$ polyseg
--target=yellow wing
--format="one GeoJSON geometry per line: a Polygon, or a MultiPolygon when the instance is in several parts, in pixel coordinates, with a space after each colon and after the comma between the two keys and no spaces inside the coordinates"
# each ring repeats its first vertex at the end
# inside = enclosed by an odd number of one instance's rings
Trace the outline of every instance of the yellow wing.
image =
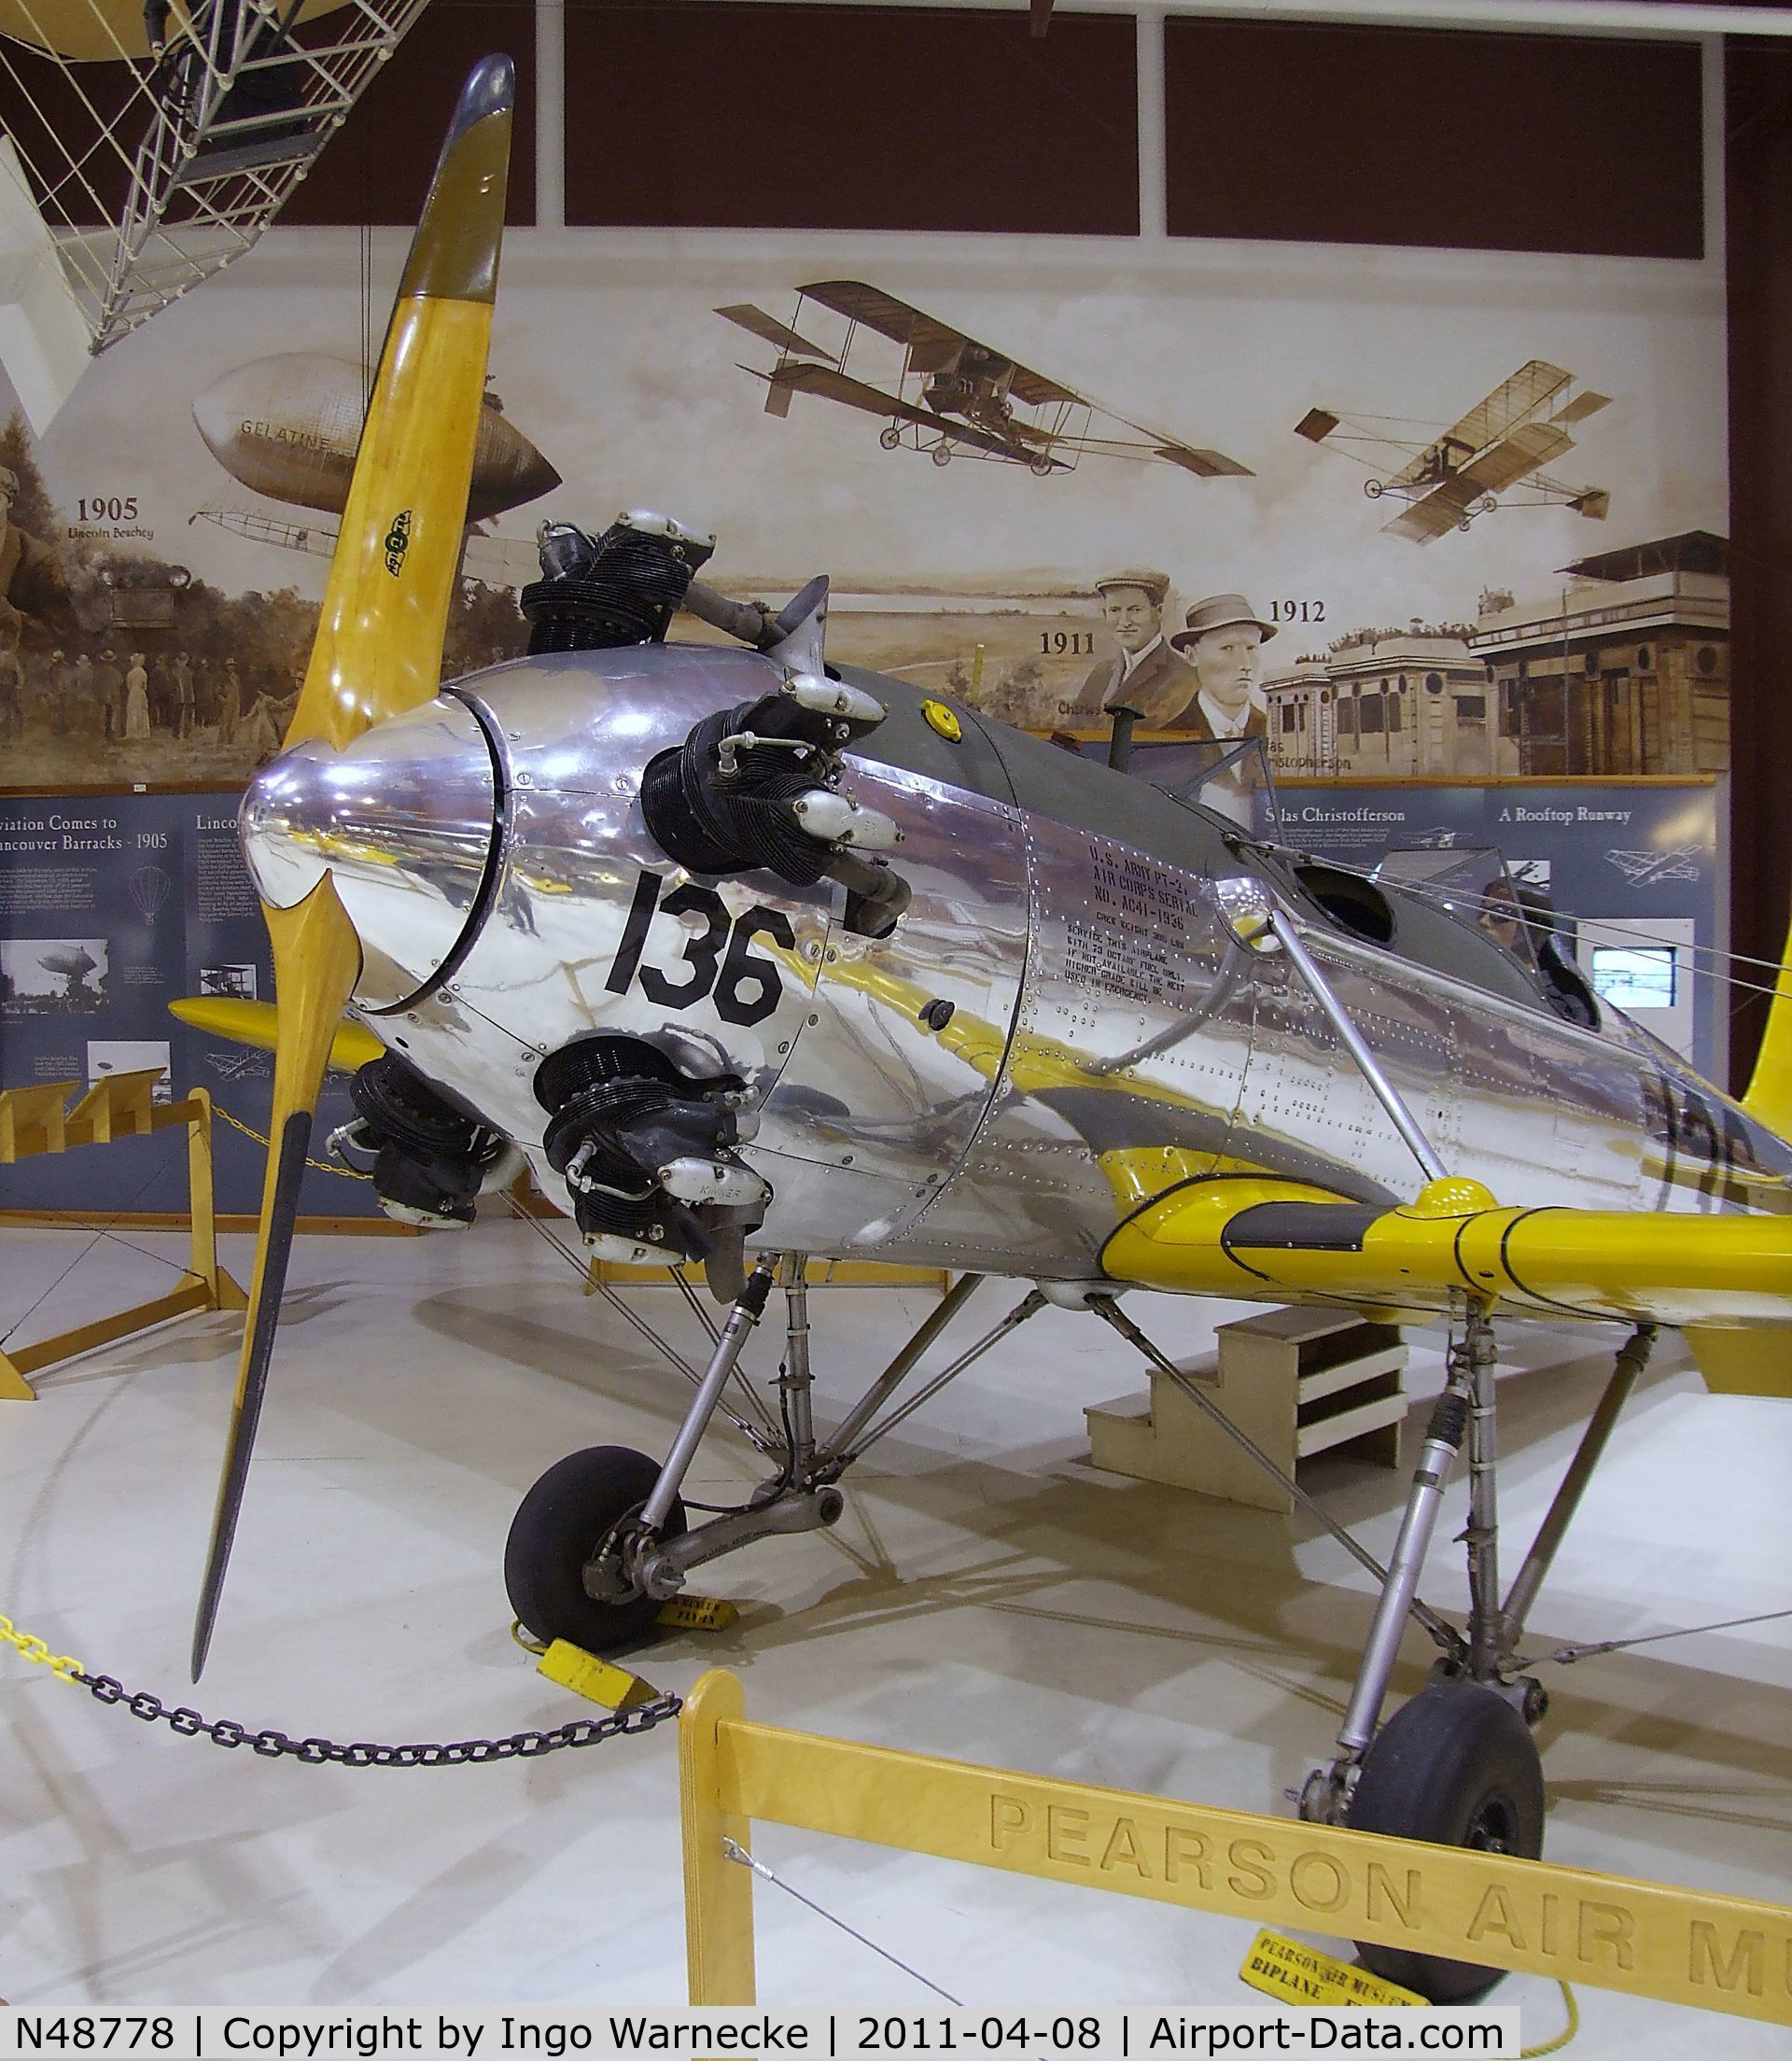
{"type": "Polygon", "coordinates": [[[1442,1312],[1465,1295],[1510,1315],[1589,1317],[1677,1326],[1792,1325],[1792,1216],[1683,1214],[1499,1206],[1485,1187],[1463,1178],[1433,1182],[1411,1204],[1388,1210],[1282,1180],[1211,1176],[1188,1182],[1138,1209],[1109,1239],[1101,1261],[1114,1278],[1156,1289],[1260,1299],[1358,1303],[1399,1311],[1442,1312]]]}
{"type": "MultiPolygon", "coordinates": [[[[258,1049],[272,1051],[277,1049],[277,1012],[273,1003],[232,998],[209,996],[178,999],[167,1004],[170,1014],[196,1030],[258,1049]]],[[[352,1073],[382,1056],[386,1049],[376,1036],[359,1023],[344,1019],[335,1030],[326,1064],[334,1071],[352,1073]]]]}

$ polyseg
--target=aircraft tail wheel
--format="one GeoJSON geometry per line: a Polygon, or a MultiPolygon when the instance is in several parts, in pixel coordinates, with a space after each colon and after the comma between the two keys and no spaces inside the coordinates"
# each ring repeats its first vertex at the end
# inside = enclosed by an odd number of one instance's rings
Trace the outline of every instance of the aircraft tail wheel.
{"type": "Polygon", "coordinates": [[[944,442],[933,446],[931,454],[932,461],[935,465],[944,467],[950,462],[952,454],[949,446],[944,442]]]}
{"type": "MultiPolygon", "coordinates": [[[[1494,1689],[1459,1679],[1432,1683],[1402,1707],[1379,1732],[1365,1756],[1349,1810],[1349,1828],[1435,1844],[1535,1858],[1541,1856],[1545,1794],[1540,1758],[1521,1713],[1494,1689]]],[[[1472,2000],[1499,1982],[1503,1970],[1359,1941],[1359,1956],[1372,1971],[1442,2004],[1472,2000]]]]}
{"type": "Polygon", "coordinates": [[[894,426],[886,426],[879,434],[879,444],[886,450],[893,450],[899,447],[902,440],[902,431],[894,426]]]}
{"type": "Polygon", "coordinates": [[[1365,496],[1372,499],[1380,498],[1384,490],[1382,483],[1377,479],[1372,478],[1365,482],[1364,489],[1365,496]]]}
{"type": "MultiPolygon", "coordinates": [[[[659,1599],[638,1593],[611,1602],[591,1596],[583,1584],[582,1569],[622,1521],[640,1508],[659,1478],[661,1464],[640,1451],[618,1447],[597,1447],[571,1453],[548,1469],[526,1493],[512,1521],[505,1549],[504,1578],[513,1614],[525,1628],[545,1642],[562,1637],[595,1654],[610,1653],[637,1642],[647,1633],[663,1605],[659,1599]]],[[[661,1536],[677,1536],[687,1529],[682,1502],[675,1500],[661,1536]]]]}

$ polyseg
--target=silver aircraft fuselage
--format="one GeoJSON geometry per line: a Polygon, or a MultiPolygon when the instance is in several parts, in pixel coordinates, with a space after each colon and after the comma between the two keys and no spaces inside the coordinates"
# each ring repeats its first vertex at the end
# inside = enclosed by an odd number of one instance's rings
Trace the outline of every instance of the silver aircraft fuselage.
{"type": "Polygon", "coordinates": [[[854,933],[837,885],[795,889],[769,872],[692,876],[647,832],[638,797],[643,766],[707,715],[777,689],[778,666],[745,648],[649,645],[517,661],[457,681],[430,705],[369,731],[340,755],[301,746],[258,775],[244,802],[245,848],[266,898],[290,904],[328,869],[366,951],[355,1007],[384,1042],[523,1148],[545,1194],[570,1208],[564,1182],[547,1164],[533,1079],[542,1057],[595,1031],[623,1031],[658,1045],[688,1075],[737,1077],[758,1126],[740,1154],[773,1190],[756,1246],[1065,1280],[1097,1275],[1104,1241],[1134,1207],[1178,1182],[1217,1172],[1263,1171],[1372,1204],[1407,1199],[1424,1178],[1366,1077],[1284,955],[1253,956],[1228,929],[1215,886],[1245,876],[1267,883],[1443,1163],[1512,1203],[1698,1212],[1792,1209],[1792,1151],[1615,1010],[1590,1030],[1556,1015],[1533,972],[1483,931],[1409,890],[1362,883],[1380,944],[1323,905],[1314,886],[1342,872],[1251,840],[1215,815],[954,706],[958,740],[929,724],[919,692],[896,680],[842,670],[889,707],[889,718],[848,755],[849,789],[903,833],[890,858],[913,899],[888,939],[854,933]]]}

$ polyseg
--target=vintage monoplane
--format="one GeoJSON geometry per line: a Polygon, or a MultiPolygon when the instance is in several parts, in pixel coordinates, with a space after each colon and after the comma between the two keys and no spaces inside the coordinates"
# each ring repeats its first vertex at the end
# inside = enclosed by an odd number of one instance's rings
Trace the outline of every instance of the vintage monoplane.
{"type": "Polygon", "coordinates": [[[1250,476],[1250,469],[1216,451],[1197,447],[1116,414],[1087,397],[870,284],[834,279],[800,286],[793,321],[786,325],[750,303],[721,306],[714,312],[777,349],[778,357],[770,373],[741,366],[766,386],[765,412],[782,418],[789,414],[792,394],[805,393],[888,419],[879,438],[883,448],[925,451],[942,467],[957,453],[1024,465],[1040,477],[1071,470],[1085,454],[1175,465],[1200,477],[1250,476]],[[888,391],[847,371],[861,329],[901,347],[888,391]],[[846,330],[835,349],[809,341],[801,331],[805,303],[846,319],[846,330]],[[1131,435],[1097,431],[1098,419],[1131,435]]]}
{"type": "Polygon", "coordinates": [[[1296,435],[1342,452],[1371,470],[1363,489],[1371,499],[1393,494],[1407,505],[1383,526],[1384,532],[1424,544],[1502,506],[1557,505],[1596,521],[1609,514],[1609,492],[1594,486],[1573,488],[1540,470],[1575,447],[1569,429],[1609,404],[1610,397],[1576,386],[1572,374],[1546,361],[1533,358],[1449,428],[1438,433],[1395,418],[1351,416],[1316,405],[1295,426],[1296,435]],[[1400,454],[1401,461],[1389,470],[1389,453],[1400,454]],[[1422,431],[1417,442],[1401,431],[1422,431]]]}
{"type": "MultiPolygon", "coordinates": [[[[1783,977],[1752,1093],[1734,1103],[1589,991],[1561,953],[1528,949],[1525,905],[1508,890],[1493,924],[1396,875],[1379,879],[1257,840],[1217,813],[880,676],[828,664],[822,582],[776,616],[736,605],[737,646],[662,641],[709,542],[666,518],[624,516],[600,537],[555,525],[528,592],[535,654],[451,683],[439,678],[492,326],[511,113],[510,65],[487,60],[466,89],[404,275],[360,446],[310,667],[283,750],[248,786],[242,837],[270,929],[278,989],[272,1143],[247,1328],[193,1657],[205,1659],[261,1411],[318,1085],[331,1053],[354,1068],[355,1121],[337,1136],[394,1213],[418,1224],[457,1224],[522,1161],[601,1256],[703,1262],[729,1311],[665,1458],[599,1444],[554,1464],[523,1500],[505,1557],[515,1614],[532,1632],[609,1651],[636,1640],[696,1567],[755,1539],[833,1524],[846,1475],[886,1426],[1046,1304],[1089,1312],[1179,1382],[1175,1363],[1122,1305],[1128,1289],[1344,1306],[1453,1325],[1446,1389],[1432,1412],[1401,1535],[1381,1593],[1335,1758],[1307,1783],[1307,1815],[1444,1843],[1537,1854],[1544,1797],[1522,1627],[1569,1514],[1660,1325],[1678,1325],[1738,1380],[1784,1367],[1792,1286],[1792,974],[1783,977]],[[1494,1497],[1495,1320],[1621,1326],[1613,1380],[1538,1542],[1503,1595],[1494,1497]],[[839,1424],[814,1412],[802,1262],[807,1253],[949,1267],[960,1281],[839,1424]],[[1467,1447],[1472,1605],[1465,1633],[1417,1599],[1417,1582],[1450,1470],[1467,1447]],[[768,1471],[741,1507],[689,1523],[680,1485],[717,1410],[738,1420],[768,1471]],[[1023,1288],[990,1336],[899,1400],[917,1366],[984,1277],[1023,1288]],[[772,1399],[743,1384],[738,1357],[777,1285],[789,1300],[788,1348],[772,1399]],[[1394,1652],[1410,1616],[1439,1647],[1438,1678],[1382,1723],[1394,1652]]],[[[1441,1997],[1473,1993],[1488,1971],[1378,1947],[1375,1964],[1441,1997]]],[[[258,1004],[210,1001],[220,1028],[258,1004]]]]}

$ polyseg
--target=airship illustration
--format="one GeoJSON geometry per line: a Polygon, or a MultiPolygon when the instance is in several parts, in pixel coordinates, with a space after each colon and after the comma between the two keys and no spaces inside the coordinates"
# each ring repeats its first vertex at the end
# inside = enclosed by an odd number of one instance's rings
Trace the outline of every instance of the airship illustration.
{"type": "MultiPolygon", "coordinates": [[[[358,361],[318,353],[287,353],[258,359],[224,374],[193,403],[194,423],[211,453],[239,484],[277,501],[339,513],[343,511],[363,415],[364,376],[358,361]]],[[[561,484],[559,473],[505,415],[496,396],[488,394],[479,425],[468,520],[483,521],[537,498],[561,484]]]]}

